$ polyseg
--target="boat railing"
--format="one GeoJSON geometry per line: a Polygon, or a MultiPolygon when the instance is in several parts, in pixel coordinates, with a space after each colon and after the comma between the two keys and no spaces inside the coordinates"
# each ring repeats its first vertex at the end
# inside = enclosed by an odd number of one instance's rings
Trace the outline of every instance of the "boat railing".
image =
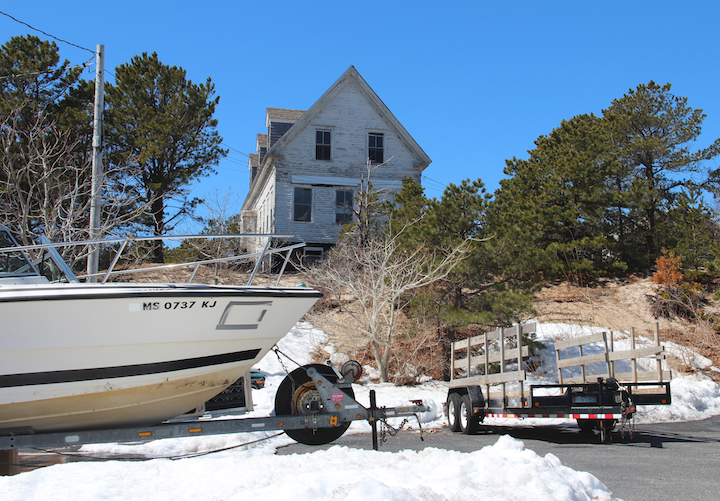
{"type": "MultiPolygon", "coordinates": [[[[306,245],[305,243],[292,244],[274,248],[270,248],[271,243],[276,240],[293,238],[293,235],[265,234],[228,234],[153,236],[136,236],[131,233],[124,237],[119,237],[71,242],[51,243],[44,238],[40,244],[0,248],[0,254],[10,252],[51,249],[75,246],[94,246],[120,244],[114,256],[110,265],[106,271],[92,274],[80,275],[72,278],[91,280],[102,277],[100,283],[106,283],[110,277],[122,275],[142,273],[185,267],[194,267],[187,282],[192,283],[200,266],[205,265],[255,259],[255,265],[246,285],[250,286],[254,280],[263,263],[271,255],[284,253],[283,263],[274,284],[278,285],[286,269],[293,251],[306,245]],[[204,259],[190,262],[164,264],[151,267],[135,268],[120,270],[115,269],[124,251],[132,243],[153,241],[203,239],[238,239],[241,238],[266,238],[262,251],[217,258],[204,259]]],[[[50,252],[54,260],[60,259],[59,266],[65,265],[63,269],[69,270],[68,266],[59,256],[58,252],[50,252]]]]}

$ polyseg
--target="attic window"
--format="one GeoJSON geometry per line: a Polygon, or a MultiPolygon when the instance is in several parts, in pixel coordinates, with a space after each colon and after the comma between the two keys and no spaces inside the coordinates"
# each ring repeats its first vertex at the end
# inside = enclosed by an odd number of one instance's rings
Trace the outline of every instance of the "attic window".
{"type": "Polygon", "coordinates": [[[331,131],[316,130],[316,160],[331,160],[331,131]]]}
{"type": "Polygon", "coordinates": [[[384,138],[383,134],[374,133],[370,133],[368,137],[368,157],[371,163],[375,164],[379,164],[383,163],[384,159],[384,138]]]}

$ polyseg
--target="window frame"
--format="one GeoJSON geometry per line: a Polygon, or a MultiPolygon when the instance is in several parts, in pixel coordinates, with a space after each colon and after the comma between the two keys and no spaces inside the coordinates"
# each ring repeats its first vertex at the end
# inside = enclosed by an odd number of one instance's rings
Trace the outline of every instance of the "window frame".
{"type": "Polygon", "coordinates": [[[367,148],[368,158],[371,164],[381,164],[385,161],[384,159],[385,143],[384,139],[385,134],[381,132],[368,132],[368,139],[367,148]],[[377,138],[380,138],[382,143],[380,147],[377,146],[377,138]],[[377,153],[379,152],[380,156],[380,161],[377,160],[377,153]],[[372,138],[375,141],[371,141],[372,138]]]}
{"type": "Polygon", "coordinates": [[[293,186],[293,222],[307,223],[312,221],[313,192],[312,187],[302,186],[293,186]],[[308,219],[298,219],[298,207],[303,207],[307,208],[308,219]],[[305,192],[309,192],[309,203],[304,200],[298,201],[298,190],[302,190],[305,192]]]}
{"type": "Polygon", "coordinates": [[[345,188],[337,188],[335,191],[335,224],[343,225],[352,223],[354,219],[354,213],[353,209],[354,205],[354,190],[345,188]],[[348,203],[346,199],[343,204],[339,204],[338,195],[341,193],[349,193],[350,203],[348,203]]]}
{"type": "Polygon", "coordinates": [[[332,161],[332,131],[327,129],[316,129],[315,140],[315,160],[326,161],[332,161]]]}

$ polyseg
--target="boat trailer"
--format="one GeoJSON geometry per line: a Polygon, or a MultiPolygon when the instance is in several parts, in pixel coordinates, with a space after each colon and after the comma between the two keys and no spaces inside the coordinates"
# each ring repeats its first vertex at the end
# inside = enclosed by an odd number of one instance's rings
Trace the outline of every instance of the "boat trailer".
{"type": "Polygon", "coordinates": [[[35,433],[30,429],[0,429],[0,475],[12,475],[20,472],[18,461],[18,450],[29,448],[57,448],[87,444],[141,442],[170,438],[177,438],[264,431],[283,431],[296,441],[310,445],[320,445],[332,442],[341,436],[353,421],[367,420],[372,428],[373,450],[379,450],[378,424],[386,424],[386,420],[390,418],[415,416],[422,435],[422,431],[418,414],[428,410],[420,400],[413,400],[410,405],[397,407],[377,407],[375,390],[370,390],[370,407],[365,407],[356,401],[351,387],[354,377],[349,371],[343,376],[331,365],[310,364],[294,370],[283,380],[276,396],[276,416],[250,418],[174,420],[157,425],[139,428],[80,430],[45,433],[35,433]],[[287,415],[278,415],[280,409],[288,409],[287,415]]]}

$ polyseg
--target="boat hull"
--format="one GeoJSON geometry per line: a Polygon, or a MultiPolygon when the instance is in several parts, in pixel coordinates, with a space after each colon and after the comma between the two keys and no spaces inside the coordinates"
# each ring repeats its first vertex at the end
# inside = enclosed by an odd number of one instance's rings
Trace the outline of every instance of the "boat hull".
{"type": "Polygon", "coordinates": [[[316,290],[301,288],[230,287],[194,285],[149,286],[141,284],[52,284],[40,286],[15,287],[11,290],[0,289],[0,321],[3,327],[0,337],[0,429],[30,428],[41,432],[150,425],[186,413],[213,397],[248,371],[287,333],[321,295],[316,290]]]}

